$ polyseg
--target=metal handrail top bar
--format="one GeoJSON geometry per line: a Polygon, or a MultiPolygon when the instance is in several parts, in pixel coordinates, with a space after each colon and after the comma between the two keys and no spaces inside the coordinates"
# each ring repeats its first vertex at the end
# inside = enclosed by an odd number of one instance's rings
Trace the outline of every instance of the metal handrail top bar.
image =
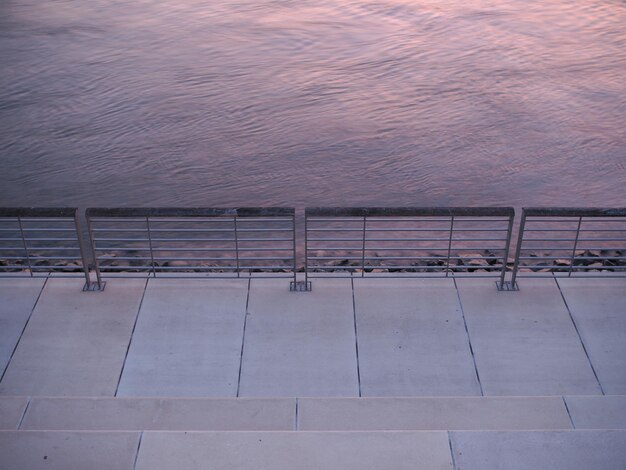
{"type": "Polygon", "coordinates": [[[528,208],[524,207],[523,211],[527,217],[609,217],[626,217],[626,208],[585,208],[563,207],[559,208],[531,207],[528,208]]]}
{"type": "Polygon", "coordinates": [[[345,217],[376,217],[421,216],[425,217],[432,216],[514,216],[514,209],[511,207],[307,207],[304,214],[308,217],[326,217],[330,216],[345,217]]]}
{"type": "MultiPolygon", "coordinates": [[[[575,232],[573,233],[580,232],[578,233],[587,232],[623,232],[625,229],[610,229],[602,228],[584,229],[582,228],[579,230],[573,228],[571,229],[557,229],[553,228],[545,229],[529,229],[525,228],[525,232],[575,232]]],[[[541,238],[536,238],[539,239],[541,238]]]]}
{"type": "MultiPolygon", "coordinates": [[[[74,227],[68,228],[41,228],[23,227],[23,232],[72,232],[76,229],[74,227]]],[[[13,228],[0,228],[0,232],[14,232],[19,229],[13,228]]],[[[60,219],[57,221],[64,222],[71,222],[70,220],[60,219]]],[[[3,222],[12,222],[9,220],[3,220],[3,222]]],[[[28,221],[31,220],[27,218],[22,221],[28,221]]],[[[39,221],[41,219],[35,219],[39,221]]]]}
{"type": "Polygon", "coordinates": [[[196,208],[162,207],[158,208],[148,207],[141,208],[133,207],[128,207],[124,208],[86,208],[86,217],[234,217],[271,217],[292,216],[296,213],[294,208],[280,207],[265,208],[259,207],[213,208],[196,208]]]}
{"type": "Polygon", "coordinates": [[[0,207],[0,217],[15,217],[26,218],[33,217],[38,218],[43,217],[47,217],[62,218],[60,217],[70,218],[74,217],[78,209],[73,207],[52,207],[48,208],[34,207],[0,207]]]}
{"type": "MultiPolygon", "coordinates": [[[[573,217],[581,217],[579,216],[528,216],[527,214],[526,219],[536,224],[543,224],[547,226],[550,224],[562,224],[566,222],[571,222],[573,217]]],[[[601,224],[610,223],[625,223],[620,216],[615,216],[611,217],[605,216],[581,216],[588,218],[588,222],[603,223],[601,224]]]]}
{"type": "MultiPolygon", "coordinates": [[[[449,228],[405,228],[394,227],[390,228],[367,228],[364,230],[360,228],[309,228],[307,232],[376,232],[449,232],[449,228]]],[[[480,232],[487,231],[491,232],[500,231],[507,232],[507,229],[495,228],[486,227],[488,228],[477,228],[463,229],[455,228],[456,233],[464,231],[469,232],[480,232]]]]}

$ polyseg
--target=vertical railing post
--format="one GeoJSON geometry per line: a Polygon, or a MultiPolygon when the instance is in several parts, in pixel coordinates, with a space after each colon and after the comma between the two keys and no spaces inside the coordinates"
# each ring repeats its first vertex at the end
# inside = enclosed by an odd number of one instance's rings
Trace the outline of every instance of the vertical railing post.
{"type": "Polygon", "coordinates": [[[93,230],[92,222],[90,216],[86,213],[86,218],[88,234],[93,257],[94,261],[94,267],[96,275],[97,290],[91,282],[83,289],[91,291],[96,290],[103,291],[106,283],[102,281],[101,276],[100,269],[97,252],[96,241],[93,230]]]}
{"type": "Polygon", "coordinates": [[[522,217],[520,222],[520,226],[518,234],[518,239],[517,243],[515,256],[511,279],[511,287],[513,290],[517,290],[516,281],[519,265],[522,244],[523,242],[524,232],[526,220],[526,213],[525,209],[522,209],[522,217]]]}
{"type": "Polygon", "coordinates": [[[297,256],[296,233],[296,223],[295,210],[292,216],[293,238],[293,279],[290,283],[290,290],[296,292],[307,292],[312,290],[312,285],[308,278],[308,219],[307,210],[305,207],[304,222],[304,281],[297,281],[297,256]]]}
{"type": "MultiPolygon", "coordinates": [[[[507,290],[505,287],[506,283],[505,279],[509,255],[512,236],[513,227],[514,219],[514,213],[509,216],[507,232],[507,236],[505,248],[502,261],[502,265],[500,279],[499,284],[497,284],[498,290],[507,290]]],[[[508,290],[516,290],[513,282],[508,290]]]]}
{"type": "Polygon", "coordinates": [[[154,278],[156,277],[155,264],[153,250],[153,245],[152,241],[151,232],[150,221],[148,216],[145,217],[146,223],[148,238],[151,261],[152,273],[154,278]]]}
{"type": "Polygon", "coordinates": [[[454,224],[455,217],[453,213],[451,216],[450,231],[448,247],[447,254],[447,258],[446,271],[445,269],[446,274],[445,277],[449,276],[450,259],[451,253],[452,240],[453,236],[454,224]]]}
{"type": "Polygon", "coordinates": [[[17,217],[17,218],[21,236],[27,262],[31,278],[33,275],[32,263],[31,263],[29,251],[27,246],[26,237],[24,233],[22,222],[20,216],[17,217]]]}
{"type": "MultiPolygon", "coordinates": [[[[297,252],[296,229],[296,222],[295,211],[292,215],[292,228],[293,250],[293,264],[292,262],[293,270],[293,280],[292,280],[294,287],[297,281],[296,277],[297,265],[297,252]]],[[[305,276],[306,278],[306,271],[305,276]]]]}
{"type": "Polygon", "coordinates": [[[74,220],[78,243],[79,243],[79,249],[83,266],[83,271],[85,275],[86,282],[83,290],[87,291],[92,290],[92,288],[89,270],[89,265],[83,239],[83,234],[79,220],[78,213],[78,209],[75,210],[74,216],[74,220]]]}
{"type": "Polygon", "coordinates": [[[305,240],[304,260],[305,282],[305,286],[309,286],[308,275],[308,217],[305,209],[305,219],[304,224],[305,224],[304,228],[305,240]]]}
{"type": "Polygon", "coordinates": [[[577,228],[574,243],[572,253],[570,261],[570,267],[568,273],[568,277],[571,277],[572,272],[575,259],[575,256],[578,242],[579,236],[582,220],[582,216],[581,215],[578,219],[578,221],[577,228]]]}
{"type": "Polygon", "coordinates": [[[238,219],[237,215],[234,215],[233,218],[234,233],[235,241],[236,264],[237,279],[238,278],[240,278],[240,256],[239,252],[238,233],[237,219],[238,219]]]}
{"type": "Polygon", "coordinates": [[[361,270],[361,277],[364,277],[365,269],[365,259],[366,231],[366,225],[367,217],[363,215],[362,244],[362,249],[361,270]]]}

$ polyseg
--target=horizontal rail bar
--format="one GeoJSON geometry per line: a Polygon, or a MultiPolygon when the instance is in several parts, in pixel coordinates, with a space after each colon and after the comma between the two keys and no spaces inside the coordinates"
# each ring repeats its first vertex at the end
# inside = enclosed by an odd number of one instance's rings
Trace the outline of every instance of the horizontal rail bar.
{"type": "MultiPolygon", "coordinates": [[[[23,232],[75,232],[75,227],[64,229],[66,228],[34,228],[22,227],[23,232]]],[[[19,226],[14,228],[0,228],[0,232],[20,232],[19,226]]]]}
{"type": "Polygon", "coordinates": [[[78,238],[56,238],[40,237],[32,238],[12,237],[2,237],[0,241],[52,241],[78,241],[78,238]]]}
{"type": "Polygon", "coordinates": [[[571,270],[575,271],[602,270],[621,270],[626,269],[626,266],[616,266],[604,265],[600,266],[584,265],[565,266],[551,265],[547,266],[543,265],[526,265],[520,268],[535,270],[541,270],[545,269],[550,270],[561,271],[565,270],[567,271],[571,270]]]}
{"type": "Polygon", "coordinates": [[[82,266],[72,266],[50,265],[46,265],[34,266],[30,267],[27,265],[9,265],[5,266],[0,266],[0,270],[11,269],[19,269],[25,271],[29,271],[34,272],[35,270],[39,271],[52,269],[55,270],[59,269],[62,270],[78,270],[82,271],[83,270],[82,266]]]}
{"type": "MultiPolygon", "coordinates": [[[[65,260],[70,261],[81,260],[81,257],[75,257],[53,256],[45,256],[41,257],[30,254],[30,258],[33,262],[51,260],[65,260]]],[[[3,256],[1,260],[16,259],[27,259],[27,256],[3,256]]]]}
{"type": "MultiPolygon", "coordinates": [[[[562,217],[552,217],[544,216],[542,217],[527,217],[527,222],[534,224],[564,224],[577,222],[578,216],[562,217]]],[[[583,216],[580,216],[586,224],[594,223],[601,224],[608,224],[623,223],[626,221],[620,217],[611,218],[583,216]]]]}
{"type": "MultiPolygon", "coordinates": [[[[525,232],[572,232],[576,233],[578,231],[575,229],[531,229],[525,228],[525,232]]],[[[588,229],[580,229],[579,231],[580,233],[585,232],[624,232],[626,229],[626,225],[624,229],[606,229],[602,228],[588,229]]]]}
{"type": "MultiPolygon", "coordinates": [[[[416,241],[449,241],[449,236],[444,238],[366,238],[366,242],[393,242],[416,241]]],[[[355,241],[362,242],[363,238],[309,238],[308,241],[312,242],[333,241],[331,242],[344,241],[355,241]]],[[[451,239],[458,242],[469,241],[473,242],[478,241],[506,241],[506,238],[453,238],[451,239]]]]}
{"type": "Polygon", "coordinates": [[[573,242],[578,240],[578,242],[585,241],[626,241],[626,238],[574,238],[570,239],[556,238],[524,238],[524,241],[543,241],[550,242],[554,241],[559,242],[573,242]]]}
{"type": "MultiPolygon", "coordinates": [[[[405,279],[410,278],[423,279],[444,278],[448,277],[461,278],[468,278],[477,277],[473,274],[457,273],[451,272],[447,273],[443,271],[439,274],[434,274],[414,271],[410,272],[405,271],[400,275],[395,275],[391,273],[367,273],[369,272],[360,273],[356,276],[353,276],[349,273],[337,273],[334,275],[326,273],[326,272],[315,274],[315,272],[310,273],[308,277],[313,279],[346,278],[354,277],[356,279],[405,279]]],[[[493,278],[500,277],[500,273],[491,273],[487,272],[480,275],[481,278],[493,278]]],[[[602,276],[606,278],[611,276],[602,276]]]]}
{"type": "Polygon", "coordinates": [[[102,272],[107,271],[121,270],[138,271],[148,271],[152,272],[153,269],[158,271],[161,270],[177,271],[198,270],[206,271],[219,270],[246,270],[269,269],[292,269],[293,265],[278,265],[240,266],[229,265],[221,266],[201,266],[195,265],[175,267],[165,266],[158,266],[146,265],[144,266],[101,266],[100,269],[102,272]]]}
{"type": "MultiPolygon", "coordinates": [[[[234,242],[236,238],[223,238],[205,239],[207,238],[200,239],[178,238],[151,238],[152,242],[161,241],[172,241],[176,242],[191,241],[201,241],[222,242],[226,241],[230,242],[234,242]]],[[[99,238],[94,238],[94,241],[101,242],[110,242],[114,241],[119,242],[119,241],[126,242],[147,242],[151,240],[148,238],[103,238],[97,237],[99,238]]]]}
{"type": "MultiPolygon", "coordinates": [[[[178,248],[159,248],[152,250],[156,252],[167,251],[197,252],[195,251],[206,252],[233,252],[238,251],[234,248],[206,248],[200,249],[178,248]]],[[[145,251],[149,252],[151,248],[130,248],[108,247],[96,247],[96,252],[105,252],[109,251],[120,252],[134,252],[145,251]]],[[[286,248],[258,247],[260,248],[239,248],[239,252],[275,251],[292,251],[292,247],[286,248]]],[[[98,255],[98,259],[102,258],[98,255]]]]}
{"type": "Polygon", "coordinates": [[[206,217],[261,217],[292,216],[296,213],[294,208],[280,207],[265,208],[255,207],[217,208],[191,208],[169,207],[162,207],[158,208],[87,208],[86,213],[87,218],[98,217],[206,217]]]}
{"type": "MultiPolygon", "coordinates": [[[[602,256],[575,256],[572,260],[596,260],[600,261],[604,260],[621,259],[626,259],[626,256],[619,256],[606,255],[602,256]]],[[[572,259],[571,257],[565,258],[561,256],[519,256],[518,259],[523,260],[539,260],[546,259],[544,260],[553,259],[567,259],[568,261],[572,259]]]]}
{"type": "MultiPolygon", "coordinates": [[[[236,272],[210,272],[203,271],[197,272],[188,271],[184,273],[175,273],[171,274],[157,271],[158,275],[154,276],[151,270],[140,272],[130,272],[120,276],[118,273],[102,272],[102,277],[107,279],[120,278],[138,278],[143,279],[148,278],[157,280],[170,279],[228,279],[239,280],[258,279],[287,279],[293,277],[294,274],[271,271],[265,272],[262,277],[255,276],[255,272],[244,273],[247,276],[238,276],[236,272]],[[212,274],[209,276],[206,274],[212,274]]],[[[22,276],[4,276],[7,277],[24,277],[22,276]]],[[[58,274],[58,277],[62,277],[62,274],[58,274]]]]}
{"type": "Polygon", "coordinates": [[[363,268],[361,264],[348,266],[329,266],[319,265],[307,266],[311,269],[326,271],[343,270],[362,270],[381,269],[404,270],[408,269],[426,271],[444,271],[473,270],[485,270],[489,269],[493,271],[495,269],[500,270],[503,266],[469,266],[465,265],[441,266],[400,265],[367,265],[363,268]]]}
{"type": "MultiPolygon", "coordinates": [[[[370,247],[365,249],[365,251],[416,251],[414,252],[423,251],[428,251],[432,252],[447,251],[447,247],[443,248],[438,248],[434,247],[430,248],[399,248],[374,247],[370,247]]],[[[357,251],[362,252],[363,250],[362,246],[354,247],[323,247],[317,248],[309,246],[305,252],[326,251],[357,251]]]]}
{"type": "MultiPolygon", "coordinates": [[[[234,242],[237,240],[234,238],[203,238],[199,239],[189,238],[152,238],[151,242],[226,242],[234,242]]],[[[130,242],[147,242],[151,239],[135,238],[94,238],[94,241],[101,242],[121,241],[130,242]]],[[[293,241],[293,238],[260,238],[256,239],[244,238],[239,238],[238,242],[255,241],[274,242],[293,241]]]]}
{"type": "MultiPolygon", "coordinates": [[[[449,232],[451,228],[402,228],[393,227],[389,228],[366,228],[364,232],[449,232]]],[[[362,233],[364,229],[354,228],[308,228],[307,232],[358,232],[362,233]]],[[[455,228],[453,232],[496,232],[498,231],[505,232],[509,231],[505,228],[471,228],[463,229],[455,228]]]]}
{"type": "MultiPolygon", "coordinates": [[[[153,233],[208,233],[214,233],[233,232],[233,228],[225,228],[221,229],[213,228],[200,228],[196,229],[178,228],[166,228],[160,229],[151,227],[150,232],[153,233]]],[[[146,226],[134,229],[112,228],[103,229],[101,228],[93,228],[93,232],[107,233],[108,232],[132,233],[137,232],[147,232],[146,226]]],[[[238,232],[289,232],[293,229],[285,228],[271,228],[265,229],[261,228],[255,229],[250,229],[240,228],[238,232]]]]}
{"type": "Polygon", "coordinates": [[[626,217],[626,208],[585,208],[563,207],[556,208],[534,207],[525,208],[523,208],[523,213],[528,217],[626,217]]]}
{"type": "Polygon", "coordinates": [[[143,261],[150,262],[151,260],[158,261],[233,261],[237,259],[236,257],[226,257],[222,258],[218,257],[127,257],[105,256],[98,257],[98,261],[143,261]]]}
{"type": "MultiPolygon", "coordinates": [[[[425,216],[390,216],[388,217],[365,217],[370,224],[373,223],[383,222],[388,223],[392,222],[413,223],[422,223],[422,224],[434,222],[441,223],[441,225],[450,224],[450,217],[445,218],[425,216]]],[[[308,217],[309,223],[333,222],[337,223],[356,224],[362,221],[363,217],[358,217],[308,217]]],[[[460,223],[492,223],[507,222],[509,218],[492,218],[488,217],[480,218],[472,218],[457,216],[456,221],[460,223]]]]}
{"type": "Polygon", "coordinates": [[[371,217],[404,216],[507,216],[512,217],[515,210],[511,207],[403,207],[309,207],[305,209],[305,217],[326,217],[330,216],[349,217],[371,217]]]}
{"type": "MultiPolygon", "coordinates": [[[[318,257],[312,256],[308,256],[308,260],[326,260],[330,261],[335,260],[356,260],[379,261],[383,262],[387,260],[445,260],[449,257],[427,256],[397,256],[381,257],[369,256],[361,257],[337,256],[333,257],[329,256],[324,256],[318,257]]],[[[470,261],[473,260],[485,260],[485,261],[497,259],[496,255],[492,257],[480,257],[458,256],[450,256],[449,259],[466,260],[470,261]]],[[[533,260],[538,258],[529,258],[533,260]]]]}
{"type": "MultiPolygon", "coordinates": [[[[150,260],[159,261],[236,261],[237,257],[158,257],[148,258],[140,257],[99,257],[98,261],[115,261],[119,260],[128,261],[152,261],[150,260]]],[[[284,260],[288,262],[285,257],[240,257],[239,259],[243,261],[255,261],[284,260]]],[[[17,259],[25,259],[23,258],[14,258],[17,259]]]]}
{"type": "MultiPolygon", "coordinates": [[[[80,248],[78,247],[31,247],[27,247],[30,249],[50,251],[63,251],[76,250],[80,250],[80,248]]],[[[0,251],[9,251],[11,250],[16,251],[14,250],[24,251],[24,247],[23,246],[21,247],[0,247],[0,251]]]]}

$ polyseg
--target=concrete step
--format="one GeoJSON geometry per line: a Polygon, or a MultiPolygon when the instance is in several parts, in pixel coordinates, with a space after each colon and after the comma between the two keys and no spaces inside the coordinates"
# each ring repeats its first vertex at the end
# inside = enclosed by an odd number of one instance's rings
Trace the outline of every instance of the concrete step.
{"type": "Polygon", "coordinates": [[[9,430],[116,431],[373,431],[540,430],[603,429],[626,429],[626,396],[491,397],[306,398],[221,398],[39,397],[0,397],[0,429],[9,430]]]}
{"type": "Polygon", "coordinates": [[[270,431],[171,432],[155,431],[135,432],[73,431],[0,431],[0,467],[4,470],[56,470],[79,469],[104,470],[174,470],[183,469],[282,470],[378,470],[382,469],[405,470],[494,470],[498,469],[517,470],[572,470],[578,469],[613,470],[626,468],[626,430],[571,430],[567,431],[363,431],[352,432],[270,431]]]}

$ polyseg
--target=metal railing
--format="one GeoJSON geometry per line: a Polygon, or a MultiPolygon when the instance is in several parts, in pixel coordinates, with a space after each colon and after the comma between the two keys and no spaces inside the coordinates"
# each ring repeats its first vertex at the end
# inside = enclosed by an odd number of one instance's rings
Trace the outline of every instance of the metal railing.
{"type": "Polygon", "coordinates": [[[77,208],[0,208],[0,272],[6,277],[21,277],[25,275],[32,277],[46,277],[52,272],[60,276],[68,276],[83,273],[86,279],[86,286],[89,286],[89,278],[78,215],[77,208]]]}
{"type": "Polygon", "coordinates": [[[293,208],[88,208],[86,212],[89,233],[95,260],[95,269],[98,286],[103,287],[102,278],[108,276],[139,276],[166,277],[174,273],[187,273],[187,277],[201,277],[234,278],[257,272],[269,273],[266,277],[295,277],[296,265],[295,212],[293,208]]]}
{"type": "Polygon", "coordinates": [[[605,209],[595,208],[523,208],[513,270],[511,280],[513,287],[517,278],[529,276],[538,277],[589,276],[592,272],[605,271],[607,276],[626,276],[626,208],[605,209]]]}
{"type": "Polygon", "coordinates": [[[304,222],[304,282],[296,282],[297,263],[295,210],[290,208],[89,208],[86,212],[91,254],[84,249],[77,208],[0,208],[0,273],[6,277],[44,277],[52,273],[62,276],[85,275],[85,290],[103,289],[105,277],[171,277],[185,273],[185,277],[235,278],[261,273],[266,277],[291,278],[291,290],[310,290],[311,278],[352,276],[369,277],[457,277],[472,276],[497,277],[499,290],[516,290],[517,277],[589,276],[602,270],[604,276],[626,276],[626,208],[607,209],[571,208],[523,208],[510,283],[505,280],[515,214],[513,208],[389,208],[367,207],[363,208],[306,208],[304,222]],[[90,268],[95,271],[95,281],[90,281],[90,268]]]}
{"type": "Polygon", "coordinates": [[[305,215],[305,287],[310,288],[309,278],[352,275],[356,273],[362,277],[418,276],[429,277],[467,276],[476,273],[499,278],[498,287],[504,286],[508,255],[513,225],[514,208],[416,208],[387,208],[369,207],[365,208],[306,208],[305,215]]]}

